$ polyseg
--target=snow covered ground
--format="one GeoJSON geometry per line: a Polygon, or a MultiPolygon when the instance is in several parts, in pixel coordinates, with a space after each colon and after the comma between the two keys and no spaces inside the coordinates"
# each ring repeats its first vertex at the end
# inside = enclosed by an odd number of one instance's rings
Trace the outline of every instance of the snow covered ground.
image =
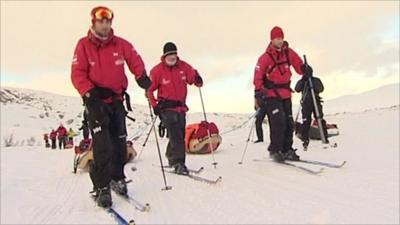
{"type": "MultiPolygon", "coordinates": [[[[212,178],[222,177],[222,182],[217,185],[211,185],[167,173],[168,184],[173,187],[171,191],[161,191],[163,184],[159,162],[153,134],[146,146],[141,159],[128,164],[125,169],[127,176],[133,180],[128,192],[139,200],[150,203],[152,211],[143,213],[136,210],[117,196],[113,196],[115,208],[128,219],[134,219],[137,224],[253,224],[282,223],[302,224],[309,223],[348,224],[352,223],[363,224],[399,223],[399,102],[398,97],[399,83],[363,94],[327,101],[325,107],[329,114],[326,119],[331,123],[337,123],[340,129],[340,135],[331,139],[340,145],[335,149],[323,149],[320,142],[312,142],[308,152],[298,151],[302,158],[334,163],[347,162],[341,169],[327,168],[319,175],[311,175],[293,168],[283,166],[267,160],[258,163],[252,160],[267,157],[266,143],[250,143],[242,165],[238,165],[250,128],[250,122],[240,129],[224,134],[222,144],[214,155],[218,163],[217,169],[213,169],[211,155],[188,155],[187,164],[190,168],[206,167],[201,176],[212,178]],[[386,102],[374,100],[390,98],[386,102]],[[133,165],[137,171],[130,170],[133,165]]],[[[1,154],[1,224],[115,224],[114,220],[94,204],[88,193],[92,187],[87,172],[72,173],[73,152],[69,150],[47,150],[42,143],[42,134],[57,126],[61,122],[75,129],[81,125],[81,99],[21,89],[1,88],[1,138],[14,134],[15,146],[6,148],[2,143],[1,154]],[[37,141],[31,146],[27,146],[27,139],[32,137],[37,141]]],[[[223,133],[247,121],[250,115],[238,114],[209,114],[209,120],[216,122],[223,133]]],[[[142,132],[147,132],[149,119],[147,106],[136,106],[132,114],[138,121],[128,126],[130,137],[136,136],[142,132]]],[[[188,122],[197,122],[202,118],[202,114],[188,114],[188,122]]],[[[145,138],[143,134],[135,143],[135,148],[139,151],[145,138]]],[[[167,143],[167,139],[161,139],[162,153],[167,143]]],[[[301,147],[300,142],[296,137],[294,147],[301,147]]],[[[303,165],[316,170],[321,166],[303,165]]],[[[266,125],[264,129],[268,136],[268,129],[266,125]]]]}

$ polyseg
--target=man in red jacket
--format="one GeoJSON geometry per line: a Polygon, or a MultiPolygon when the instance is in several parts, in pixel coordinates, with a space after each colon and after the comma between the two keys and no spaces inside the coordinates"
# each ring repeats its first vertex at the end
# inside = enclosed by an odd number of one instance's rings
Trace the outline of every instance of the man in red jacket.
{"type": "Polygon", "coordinates": [[[56,131],[58,135],[59,145],[59,149],[61,150],[62,148],[65,149],[66,139],[67,135],[67,131],[65,127],[64,128],[63,124],[60,124],[60,125],[57,130],[58,131],[56,131]]]}
{"type": "Polygon", "coordinates": [[[56,149],[56,145],[57,133],[53,128],[51,132],[50,131],[51,146],[52,149],[56,149]]]}
{"type": "Polygon", "coordinates": [[[297,155],[292,147],[293,141],[293,122],[291,97],[292,89],[290,88],[291,74],[290,66],[293,66],[296,72],[301,75],[309,76],[311,67],[304,64],[302,60],[295,51],[289,48],[288,44],[284,39],[284,33],[280,27],[274,27],[271,31],[270,35],[271,41],[265,52],[259,58],[255,70],[253,82],[255,86],[255,96],[260,102],[265,102],[270,131],[270,144],[268,148],[271,158],[279,162],[286,160],[299,160],[299,156],[297,155]]]}
{"type": "MultiPolygon", "coordinates": [[[[125,179],[124,168],[126,161],[126,138],[127,134],[125,117],[126,111],[123,103],[124,97],[128,98],[126,91],[128,83],[124,70],[125,62],[129,69],[133,73],[138,84],[141,88],[146,89],[150,86],[151,82],[146,73],[144,62],[132,44],[125,40],[114,35],[111,25],[114,15],[112,11],[106,7],[101,6],[95,8],[91,11],[92,25],[86,37],[80,39],[76,47],[72,63],[71,79],[74,86],[83,98],[89,126],[93,140],[93,149],[94,163],[90,170],[90,175],[94,188],[94,196],[99,206],[108,207],[112,205],[110,187],[118,194],[127,195],[127,188],[125,179]]],[[[127,104],[129,111],[131,105],[127,104]]]]}
{"type": "Polygon", "coordinates": [[[154,110],[154,114],[159,115],[163,124],[167,129],[169,141],[166,153],[170,166],[174,168],[176,173],[181,174],[188,174],[188,170],[185,164],[185,142],[184,142],[186,122],[186,112],[189,110],[186,104],[187,90],[187,84],[193,84],[200,88],[203,84],[202,79],[196,70],[190,65],[177,57],[177,48],[175,44],[171,42],[169,42],[164,45],[163,52],[160,63],[153,68],[150,73],[152,84],[147,92],[147,96],[154,110]],[[155,98],[153,92],[157,90],[157,98],[155,98]]]}

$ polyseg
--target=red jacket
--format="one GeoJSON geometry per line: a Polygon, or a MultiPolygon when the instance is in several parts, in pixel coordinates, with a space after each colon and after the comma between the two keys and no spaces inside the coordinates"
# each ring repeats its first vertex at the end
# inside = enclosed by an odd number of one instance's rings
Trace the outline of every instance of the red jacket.
{"type": "MultiPolygon", "coordinates": [[[[289,64],[283,62],[290,62],[290,63],[298,74],[302,75],[301,67],[303,64],[302,60],[295,51],[288,47],[287,41],[282,47],[281,51],[276,50],[270,43],[266,50],[264,54],[259,57],[255,70],[253,83],[255,87],[255,90],[260,90],[264,92],[267,97],[277,97],[273,89],[266,89],[264,86],[264,79],[267,79],[271,81],[276,84],[284,84],[290,82],[291,77],[291,73],[289,64]],[[286,55],[285,50],[287,52],[288,58],[286,55]],[[271,55],[273,58],[272,60],[271,55]]],[[[287,89],[283,88],[277,88],[278,92],[282,99],[286,99],[291,98],[291,91],[287,89]]]]}
{"type": "Polygon", "coordinates": [[[150,76],[152,83],[150,87],[147,91],[147,96],[152,106],[155,107],[159,100],[163,99],[170,100],[179,101],[185,104],[185,106],[181,106],[171,109],[166,109],[169,110],[179,112],[185,112],[189,110],[185,103],[187,95],[187,84],[194,84],[199,87],[202,85],[195,82],[195,78],[197,71],[190,65],[184,61],[179,59],[179,58],[174,66],[168,66],[165,61],[165,57],[161,57],[161,62],[153,68],[150,72],[150,76]],[[155,98],[153,92],[157,89],[157,98],[155,98]]]}
{"type": "Polygon", "coordinates": [[[96,86],[110,89],[117,94],[121,94],[127,89],[128,81],[124,71],[124,63],[126,62],[130,70],[138,80],[142,75],[146,73],[145,66],[141,57],[129,42],[119,37],[114,36],[112,31],[108,40],[104,41],[99,40],[89,29],[87,37],[80,39],[76,47],[72,63],[71,79],[74,86],[82,96],[88,91],[96,86]]]}
{"type": "Polygon", "coordinates": [[[58,128],[56,132],[58,133],[58,137],[65,137],[67,135],[67,131],[65,127],[61,126],[59,127],[58,128]]]}
{"type": "Polygon", "coordinates": [[[55,140],[57,137],[57,131],[54,131],[50,133],[50,139],[55,140]]]}
{"type": "Polygon", "coordinates": [[[44,139],[45,141],[49,140],[49,138],[48,134],[44,134],[44,139]]]}

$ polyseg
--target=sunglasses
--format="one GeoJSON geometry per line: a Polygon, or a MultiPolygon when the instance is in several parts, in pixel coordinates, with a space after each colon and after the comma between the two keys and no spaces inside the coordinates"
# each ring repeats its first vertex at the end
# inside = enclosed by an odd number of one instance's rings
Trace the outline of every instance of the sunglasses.
{"type": "Polygon", "coordinates": [[[94,15],[94,16],[96,20],[100,20],[105,19],[112,20],[113,16],[113,12],[111,10],[104,8],[100,8],[102,9],[97,10],[95,14],[94,15]]]}

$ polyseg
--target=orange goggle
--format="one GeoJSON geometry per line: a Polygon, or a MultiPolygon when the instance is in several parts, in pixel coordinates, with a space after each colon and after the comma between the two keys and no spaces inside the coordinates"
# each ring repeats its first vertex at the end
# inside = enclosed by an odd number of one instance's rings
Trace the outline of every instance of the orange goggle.
{"type": "Polygon", "coordinates": [[[105,19],[112,20],[113,18],[113,12],[109,9],[105,8],[101,8],[99,9],[94,13],[94,17],[93,19],[97,20],[101,20],[105,19]]]}

